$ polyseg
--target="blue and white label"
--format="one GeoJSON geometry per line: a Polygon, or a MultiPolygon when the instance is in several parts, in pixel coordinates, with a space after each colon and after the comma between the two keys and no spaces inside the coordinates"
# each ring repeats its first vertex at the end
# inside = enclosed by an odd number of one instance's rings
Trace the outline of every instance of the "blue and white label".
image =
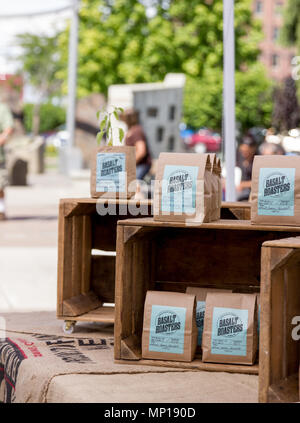
{"type": "Polygon", "coordinates": [[[258,215],[277,216],[294,216],[294,196],[295,174],[295,168],[261,168],[259,175],[258,200],[258,215]]]}
{"type": "Polygon", "coordinates": [[[171,307],[156,305],[152,305],[150,333],[149,340],[149,351],[153,351],[165,353],[184,354],[184,338],[186,315],[186,308],[180,307],[171,307]]]}
{"type": "Polygon", "coordinates": [[[196,192],[197,186],[198,166],[189,166],[165,165],[162,185],[161,211],[170,213],[170,212],[182,214],[182,213],[191,214],[195,213],[196,207],[196,192]]]}
{"type": "Polygon", "coordinates": [[[202,340],[204,324],[205,310],[205,306],[206,302],[204,301],[197,301],[196,312],[196,323],[198,330],[198,335],[197,342],[198,346],[201,346],[202,344],[202,340]]]}
{"type": "Polygon", "coordinates": [[[240,309],[235,309],[219,307],[214,307],[213,312],[211,343],[211,353],[220,355],[247,356],[247,340],[248,318],[248,310],[240,309]]]}
{"type": "Polygon", "coordinates": [[[126,157],[125,153],[97,153],[96,178],[96,192],[125,192],[126,188],[126,157]]]}

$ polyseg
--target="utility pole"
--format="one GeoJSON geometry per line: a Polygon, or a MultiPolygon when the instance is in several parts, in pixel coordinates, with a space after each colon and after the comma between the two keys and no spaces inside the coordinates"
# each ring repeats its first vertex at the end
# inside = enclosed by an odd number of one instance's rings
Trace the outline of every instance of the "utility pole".
{"type": "Polygon", "coordinates": [[[225,141],[225,155],[226,177],[226,201],[236,201],[235,180],[236,150],[235,112],[235,47],[234,24],[234,0],[223,0],[223,82],[223,115],[224,129],[223,133],[225,141]]]}
{"type": "Polygon", "coordinates": [[[67,128],[69,139],[69,147],[74,147],[75,122],[76,98],[77,74],[77,59],[78,37],[78,23],[79,19],[78,16],[79,0],[72,0],[73,3],[72,6],[71,24],[69,38],[69,49],[68,72],[68,97],[67,120],[67,128]]]}
{"type": "Polygon", "coordinates": [[[77,80],[77,62],[78,40],[79,16],[79,6],[80,0],[72,0],[71,11],[71,22],[69,38],[69,48],[68,71],[68,94],[67,117],[67,122],[68,144],[65,152],[66,154],[63,166],[63,172],[70,174],[70,170],[79,170],[82,166],[82,157],[79,149],[74,147],[75,137],[75,124],[76,102],[77,80]]]}

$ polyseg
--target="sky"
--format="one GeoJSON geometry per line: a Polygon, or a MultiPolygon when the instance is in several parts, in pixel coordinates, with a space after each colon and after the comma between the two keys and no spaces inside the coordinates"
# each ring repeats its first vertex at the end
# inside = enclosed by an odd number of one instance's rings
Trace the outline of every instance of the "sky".
{"type": "Polygon", "coordinates": [[[17,70],[17,63],[14,57],[18,53],[19,49],[14,39],[15,35],[23,32],[42,33],[51,33],[56,29],[60,29],[65,26],[67,18],[70,17],[70,11],[66,10],[59,13],[53,13],[41,16],[32,16],[33,13],[53,10],[63,8],[71,4],[72,0],[42,0],[9,0],[0,0],[0,74],[13,73],[17,70]],[[23,14],[28,15],[24,17],[18,17],[23,14]],[[13,15],[14,17],[10,18],[6,15],[13,15]]]}

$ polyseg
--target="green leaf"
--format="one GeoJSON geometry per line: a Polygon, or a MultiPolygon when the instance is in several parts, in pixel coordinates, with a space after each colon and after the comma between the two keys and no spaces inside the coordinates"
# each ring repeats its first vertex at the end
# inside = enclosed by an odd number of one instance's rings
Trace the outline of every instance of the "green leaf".
{"type": "Polygon", "coordinates": [[[105,127],[107,122],[108,116],[106,115],[103,119],[100,124],[100,129],[101,131],[104,130],[105,127]]]}
{"type": "Polygon", "coordinates": [[[119,128],[119,140],[121,144],[123,142],[124,134],[124,130],[121,128],[119,128]]]}
{"type": "Polygon", "coordinates": [[[98,144],[99,146],[101,142],[104,134],[104,131],[101,131],[97,133],[96,138],[98,144]]]}

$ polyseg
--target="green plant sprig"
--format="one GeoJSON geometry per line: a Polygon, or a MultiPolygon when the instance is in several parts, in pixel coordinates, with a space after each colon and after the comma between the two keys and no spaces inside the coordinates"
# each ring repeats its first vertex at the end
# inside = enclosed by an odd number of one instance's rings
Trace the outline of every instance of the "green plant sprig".
{"type": "MultiPolygon", "coordinates": [[[[97,112],[97,119],[99,120],[101,115],[104,117],[100,120],[99,127],[99,131],[96,137],[98,145],[100,145],[102,139],[105,133],[106,135],[106,142],[107,146],[113,146],[113,131],[112,124],[111,120],[113,115],[119,122],[119,114],[124,112],[124,108],[112,106],[113,110],[110,112],[104,109],[97,112]]],[[[124,131],[122,128],[118,128],[119,134],[119,139],[122,144],[124,137],[124,131]]]]}

